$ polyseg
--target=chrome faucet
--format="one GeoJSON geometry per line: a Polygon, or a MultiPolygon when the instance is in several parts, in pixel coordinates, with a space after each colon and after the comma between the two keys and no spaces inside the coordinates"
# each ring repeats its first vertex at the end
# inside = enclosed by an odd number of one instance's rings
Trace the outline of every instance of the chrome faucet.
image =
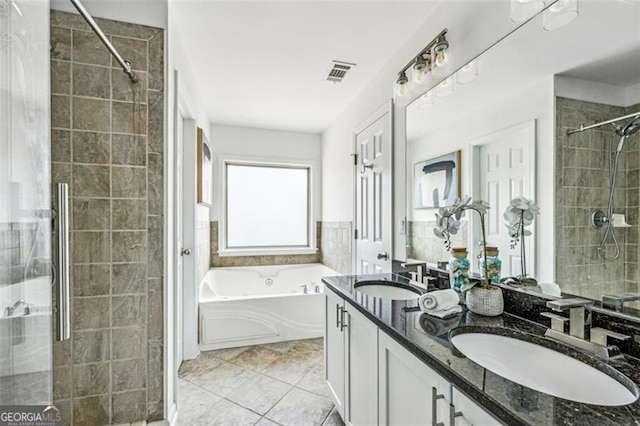
{"type": "Polygon", "coordinates": [[[25,306],[25,315],[29,315],[29,309],[28,305],[24,299],[20,299],[12,305],[5,308],[5,313],[7,317],[11,317],[20,306],[23,305],[25,306]]]}
{"type": "Polygon", "coordinates": [[[602,300],[603,308],[613,310],[620,312],[623,310],[624,303],[627,302],[640,300],[640,295],[631,293],[626,293],[619,295],[603,295],[602,300]]]}
{"type": "Polygon", "coordinates": [[[593,303],[591,300],[576,298],[570,298],[568,299],[560,299],[547,302],[546,306],[556,312],[563,312],[569,310],[570,314],[569,318],[549,312],[542,312],[541,315],[551,319],[551,328],[546,330],[545,335],[547,337],[578,348],[587,351],[604,358],[608,358],[620,354],[619,349],[615,346],[608,346],[608,336],[620,340],[627,340],[629,336],[601,328],[591,328],[589,341],[584,339],[585,323],[585,308],[593,303]],[[569,321],[569,334],[564,333],[565,323],[569,321]]]}
{"type": "Polygon", "coordinates": [[[305,285],[302,285],[299,287],[303,289],[303,294],[308,294],[308,289],[306,283],[305,285]]]}

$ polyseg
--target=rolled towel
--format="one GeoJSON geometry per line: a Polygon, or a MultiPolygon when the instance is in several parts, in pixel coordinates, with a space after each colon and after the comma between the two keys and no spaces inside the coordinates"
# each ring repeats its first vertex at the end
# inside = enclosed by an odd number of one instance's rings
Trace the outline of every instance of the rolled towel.
{"type": "Polygon", "coordinates": [[[453,307],[445,310],[437,311],[431,311],[425,312],[427,315],[442,319],[445,319],[453,316],[458,314],[462,312],[462,306],[458,305],[457,305],[453,307]]]}
{"type": "Polygon", "coordinates": [[[454,290],[448,289],[446,290],[439,290],[426,293],[421,296],[418,303],[421,310],[428,313],[447,310],[459,304],[459,296],[454,290]]]}
{"type": "Polygon", "coordinates": [[[441,319],[435,318],[428,314],[425,313],[420,316],[419,322],[421,326],[427,334],[434,336],[439,336],[448,333],[452,329],[458,326],[461,318],[459,315],[449,317],[445,319],[441,319]]]}

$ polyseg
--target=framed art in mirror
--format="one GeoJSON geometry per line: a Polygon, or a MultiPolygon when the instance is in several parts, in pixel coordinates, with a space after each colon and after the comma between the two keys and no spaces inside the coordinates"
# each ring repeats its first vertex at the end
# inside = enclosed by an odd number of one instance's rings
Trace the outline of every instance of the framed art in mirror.
{"type": "Polygon", "coordinates": [[[429,208],[437,208],[451,205],[456,199],[460,197],[461,181],[461,151],[459,150],[454,152],[414,164],[414,206],[416,209],[429,208]]]}
{"type": "Polygon", "coordinates": [[[212,203],[212,177],[213,173],[212,158],[212,151],[208,140],[202,129],[198,127],[197,132],[197,203],[203,205],[211,207],[212,203]]]}

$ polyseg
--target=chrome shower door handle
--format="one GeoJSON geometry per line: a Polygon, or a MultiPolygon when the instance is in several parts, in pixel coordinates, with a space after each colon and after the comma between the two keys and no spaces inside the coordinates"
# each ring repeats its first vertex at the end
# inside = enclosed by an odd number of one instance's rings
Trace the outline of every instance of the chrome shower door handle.
{"type": "Polygon", "coordinates": [[[53,188],[52,224],[53,230],[53,254],[54,276],[53,278],[56,298],[55,308],[56,314],[56,339],[61,342],[70,338],[71,325],[70,318],[70,262],[69,239],[69,203],[68,184],[64,183],[56,183],[53,188]]]}

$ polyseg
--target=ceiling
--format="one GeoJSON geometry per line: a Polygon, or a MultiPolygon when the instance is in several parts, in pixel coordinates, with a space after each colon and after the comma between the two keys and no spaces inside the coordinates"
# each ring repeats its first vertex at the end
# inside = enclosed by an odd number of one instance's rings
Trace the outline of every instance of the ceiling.
{"type": "MultiPolygon", "coordinates": [[[[435,8],[439,1],[355,1],[343,2],[327,0],[321,1],[256,2],[240,1],[231,2],[178,0],[170,2],[171,31],[177,31],[192,68],[199,97],[209,119],[213,123],[251,127],[319,133],[328,128],[381,69],[399,47],[405,43],[435,8]],[[325,80],[333,59],[357,64],[341,83],[334,84],[325,80]]],[[[389,82],[390,97],[393,89],[393,82],[389,82]]]]}

